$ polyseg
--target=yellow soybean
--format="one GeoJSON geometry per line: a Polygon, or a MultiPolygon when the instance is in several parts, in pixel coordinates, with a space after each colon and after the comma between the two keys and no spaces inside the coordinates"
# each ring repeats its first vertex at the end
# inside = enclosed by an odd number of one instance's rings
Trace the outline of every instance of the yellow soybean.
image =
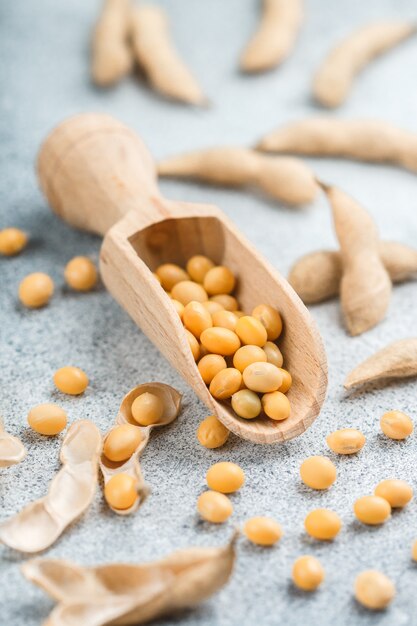
{"type": "Polygon", "coordinates": [[[246,521],[243,530],[246,537],[254,544],[262,546],[272,546],[280,540],[283,534],[281,526],[273,519],[269,517],[255,517],[246,521]]]}
{"type": "Polygon", "coordinates": [[[189,303],[193,301],[199,302],[201,303],[208,300],[207,294],[203,287],[197,283],[190,281],[185,280],[175,284],[171,291],[171,297],[179,301],[185,306],[189,303]]]}
{"type": "Polygon", "coordinates": [[[64,276],[67,283],[74,290],[83,292],[90,291],[97,284],[97,271],[93,262],[88,257],[78,256],[70,260],[67,264],[64,271],[64,276]]]}
{"type": "Polygon", "coordinates": [[[292,580],[297,587],[305,591],[314,591],[323,581],[325,577],[325,572],[319,560],[312,556],[308,555],[305,555],[300,557],[294,562],[292,572],[292,580]]]}
{"type": "Polygon", "coordinates": [[[212,325],[215,327],[219,327],[226,328],[230,330],[235,331],[238,320],[238,318],[234,312],[223,310],[217,312],[212,315],[212,325]]]}
{"type": "Polygon", "coordinates": [[[77,367],[69,366],[65,366],[56,371],[53,377],[54,385],[62,392],[71,395],[79,395],[83,393],[89,384],[89,380],[84,371],[77,367]]]}
{"type": "Polygon", "coordinates": [[[228,497],[222,493],[211,491],[206,491],[199,496],[197,503],[197,509],[201,517],[207,521],[214,523],[223,523],[230,517],[233,512],[233,507],[228,497]]]}
{"type": "Polygon", "coordinates": [[[220,462],[211,466],[207,472],[206,479],[209,489],[227,494],[232,493],[240,489],[243,485],[245,481],[245,475],[242,469],[237,464],[230,462],[220,462]]]}
{"type": "Polygon", "coordinates": [[[235,393],[239,390],[242,382],[242,375],[236,368],[226,368],[217,373],[212,380],[209,387],[210,393],[217,399],[222,400],[230,398],[235,393]]]}
{"type": "Polygon", "coordinates": [[[104,491],[105,498],[107,502],[112,508],[120,510],[125,510],[133,506],[138,496],[137,491],[137,480],[133,477],[125,473],[115,474],[106,484],[104,491]]]}
{"type": "Polygon", "coordinates": [[[235,312],[239,309],[239,304],[235,297],[228,294],[221,294],[210,297],[210,300],[219,304],[226,310],[230,311],[235,312]]]}
{"type": "Polygon", "coordinates": [[[200,302],[192,301],[184,307],[182,319],[185,327],[198,339],[203,331],[213,326],[211,315],[200,302]]]}
{"type": "Polygon", "coordinates": [[[223,356],[215,354],[208,354],[203,356],[198,363],[198,367],[200,374],[207,385],[209,385],[213,379],[216,374],[223,370],[227,368],[227,363],[223,356]]]}
{"type": "Polygon", "coordinates": [[[318,490],[328,489],[336,480],[337,474],[336,468],[332,461],[326,457],[320,456],[312,456],[303,461],[300,467],[300,475],[303,482],[311,488],[318,490]]]}
{"type": "Polygon", "coordinates": [[[213,327],[214,328],[209,328],[201,333],[200,340],[203,345],[209,352],[226,356],[232,355],[240,348],[240,341],[235,332],[225,328],[213,327]]]}
{"type": "Polygon", "coordinates": [[[367,608],[373,610],[381,610],[386,608],[390,603],[394,597],[395,593],[395,586],[389,578],[381,572],[374,570],[368,570],[360,573],[356,578],[354,585],[355,599],[361,604],[367,608]]]}
{"type": "Polygon", "coordinates": [[[209,270],[205,275],[203,283],[206,292],[211,296],[229,294],[234,290],[236,281],[234,275],[229,268],[222,266],[217,266],[209,270]]]}
{"type": "Polygon", "coordinates": [[[229,435],[229,431],[218,419],[215,415],[211,415],[203,420],[197,430],[197,438],[200,444],[209,449],[214,449],[223,446],[227,440],[229,435]]]}
{"type": "Polygon", "coordinates": [[[197,339],[196,338],[188,329],[185,329],[186,337],[194,359],[197,362],[201,354],[200,347],[200,346],[197,339]]]}
{"type": "Polygon", "coordinates": [[[261,322],[254,317],[245,315],[238,320],[236,327],[236,333],[244,345],[253,345],[263,347],[267,341],[267,331],[261,322]]]}
{"type": "Polygon", "coordinates": [[[264,394],[262,397],[262,406],[265,414],[273,420],[280,421],[287,419],[290,415],[291,411],[291,406],[287,397],[280,391],[275,391],[273,392],[264,394]]]}
{"type": "Polygon", "coordinates": [[[336,453],[345,455],[354,454],[360,451],[363,447],[365,445],[366,439],[362,432],[356,429],[348,428],[335,431],[327,436],[326,440],[327,444],[332,451],[336,453]]]}
{"type": "Polygon", "coordinates": [[[262,349],[265,353],[268,362],[274,365],[279,368],[281,368],[283,364],[283,357],[281,352],[279,348],[273,343],[268,340],[262,349]]]}
{"type": "Polygon", "coordinates": [[[29,425],[32,429],[40,434],[50,436],[58,434],[66,427],[67,421],[67,414],[62,408],[55,404],[51,403],[36,405],[29,411],[27,419],[29,425]]]}
{"type": "Polygon", "coordinates": [[[140,428],[131,424],[123,424],[112,429],[107,436],[104,442],[103,451],[105,456],[112,462],[120,462],[128,460],[136,450],[143,438],[140,428]]]}
{"type": "Polygon", "coordinates": [[[406,481],[395,479],[387,479],[380,482],[374,490],[374,494],[387,500],[392,508],[402,508],[412,500],[413,496],[413,489],[406,481]]]}
{"type": "Polygon", "coordinates": [[[191,279],[199,283],[203,283],[204,278],[209,270],[213,268],[214,264],[208,257],[201,255],[195,255],[188,260],[186,267],[187,271],[191,279]]]}
{"type": "Polygon", "coordinates": [[[258,395],[254,392],[248,389],[242,389],[233,394],[231,402],[234,412],[239,416],[245,419],[252,419],[257,417],[261,413],[262,407],[261,401],[258,395]]]}
{"type": "Polygon", "coordinates": [[[0,254],[6,256],[13,256],[19,253],[26,247],[28,238],[24,232],[16,228],[10,227],[4,229],[0,231],[0,254]]]}
{"type": "Polygon", "coordinates": [[[276,340],[280,335],[282,331],[282,320],[280,315],[277,310],[270,306],[265,304],[259,304],[252,312],[252,316],[259,320],[263,325],[267,332],[267,337],[269,341],[276,340]]]}
{"type": "Polygon", "coordinates": [[[44,306],[48,303],[54,292],[54,284],[51,278],[47,274],[38,272],[27,275],[20,283],[18,293],[21,303],[28,308],[39,308],[44,306]]]}
{"type": "Polygon", "coordinates": [[[283,378],[279,368],[267,362],[255,362],[246,367],[243,373],[243,379],[247,388],[260,393],[269,393],[277,390],[281,386],[283,378]]]}
{"type": "Polygon", "coordinates": [[[306,532],[315,539],[322,540],[330,540],[334,539],[341,529],[341,521],[339,517],[335,512],[328,509],[315,509],[308,514],[305,519],[304,524],[306,532]]]}
{"type": "Polygon", "coordinates": [[[211,315],[218,312],[218,311],[222,311],[225,310],[223,306],[219,303],[212,300],[209,300],[202,303],[202,304],[211,315]]]}
{"type": "Polygon", "coordinates": [[[245,345],[238,349],[234,355],[233,360],[233,365],[243,373],[246,368],[253,363],[266,362],[267,358],[265,353],[263,349],[258,346],[252,345],[245,345]]]}
{"type": "Polygon", "coordinates": [[[384,414],[381,418],[380,423],[381,429],[386,436],[395,440],[402,440],[408,437],[413,431],[413,423],[409,416],[400,411],[391,411],[384,414]]]}
{"type": "Polygon", "coordinates": [[[162,418],[164,411],[164,405],[162,400],[157,395],[147,392],[145,392],[138,396],[133,402],[131,408],[132,416],[136,422],[142,426],[146,426],[158,423],[162,418]]]}
{"type": "Polygon", "coordinates": [[[278,391],[284,394],[288,392],[292,385],[292,377],[290,373],[286,370],[282,368],[279,368],[283,377],[283,381],[278,391]]]}
{"type": "Polygon", "coordinates": [[[176,284],[180,282],[189,280],[189,275],[179,266],[175,264],[168,263],[162,265],[157,268],[156,273],[159,279],[161,284],[166,291],[171,291],[176,284]]]}
{"type": "Polygon", "coordinates": [[[378,525],[383,523],[391,516],[391,507],[388,501],[381,497],[375,495],[373,496],[365,496],[358,499],[354,504],[354,513],[358,520],[367,525],[378,525]]]}

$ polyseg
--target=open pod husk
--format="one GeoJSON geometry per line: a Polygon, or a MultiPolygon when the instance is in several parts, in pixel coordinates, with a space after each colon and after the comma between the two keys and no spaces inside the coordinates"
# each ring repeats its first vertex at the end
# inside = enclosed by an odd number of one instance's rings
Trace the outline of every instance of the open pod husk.
{"type": "Polygon", "coordinates": [[[87,508],[91,502],[96,489],[98,469],[98,460],[101,448],[101,434],[95,425],[88,420],[81,420],[74,423],[67,432],[61,447],[60,459],[63,466],[52,481],[46,496],[29,504],[17,514],[4,522],[0,527],[0,541],[10,547],[23,552],[32,553],[42,551],[54,543],[68,525],[81,515],[87,508]]]}
{"type": "Polygon", "coordinates": [[[26,456],[27,452],[24,446],[18,438],[9,434],[5,431],[2,418],[0,416],[0,467],[8,467],[20,463],[26,456]]]}
{"type": "Polygon", "coordinates": [[[396,379],[417,376],[417,338],[409,338],[393,342],[374,354],[357,366],[347,377],[344,383],[345,388],[348,389],[367,383],[383,379],[396,379]]]}
{"type": "Polygon", "coordinates": [[[226,584],[231,575],[235,559],[235,545],[237,533],[235,533],[228,545],[218,548],[190,548],[177,551],[162,560],[142,565],[116,563],[89,568],[78,566],[67,561],[51,559],[34,559],[22,564],[22,572],[26,578],[40,587],[59,603],[50,615],[44,626],[95,626],[141,624],[182,609],[191,608],[206,600],[226,584]]]}
{"type": "MultiPolygon", "coordinates": [[[[152,382],[139,385],[130,390],[122,400],[116,420],[116,425],[131,424],[137,427],[142,432],[142,438],[135,451],[128,460],[118,463],[110,461],[102,452],[99,465],[105,485],[115,474],[125,473],[137,479],[137,486],[138,496],[135,502],[130,508],[122,510],[109,507],[116,513],[120,515],[128,515],[136,511],[144,502],[150,491],[145,482],[138,459],[148,442],[152,430],[157,427],[166,426],[176,419],[179,413],[181,404],[181,394],[170,386],[163,383],[152,382]],[[164,412],[159,422],[148,426],[140,426],[134,419],[131,412],[131,406],[137,397],[146,392],[156,395],[162,400],[164,407],[164,412]]],[[[104,442],[111,431],[105,434],[104,442]]]]}
{"type": "MultiPolygon", "coordinates": [[[[288,276],[288,280],[305,304],[312,304],[324,301],[338,295],[343,271],[342,257],[339,251],[319,250],[305,255],[297,260],[292,267],[288,276]]],[[[417,250],[404,244],[388,241],[380,241],[379,250],[380,257],[392,281],[398,283],[417,277],[417,250]]]]}

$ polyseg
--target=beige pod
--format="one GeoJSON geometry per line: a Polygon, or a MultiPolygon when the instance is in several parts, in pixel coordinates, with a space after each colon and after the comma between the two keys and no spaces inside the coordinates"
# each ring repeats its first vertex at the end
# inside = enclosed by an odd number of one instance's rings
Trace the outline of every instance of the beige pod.
{"type": "Polygon", "coordinates": [[[379,20],[368,23],[353,31],[333,48],[325,58],[315,76],[313,84],[313,92],[316,100],[326,107],[336,107],[342,104],[348,96],[356,75],[369,63],[375,58],[387,52],[417,31],[415,25],[404,21],[384,20],[379,20]]]}
{"type": "MultiPolygon", "coordinates": [[[[343,271],[342,259],[339,251],[321,250],[304,255],[293,264],[288,277],[289,282],[306,305],[324,301],[338,295],[343,271]]],[[[379,248],[380,257],[393,283],[399,283],[411,279],[417,275],[417,250],[411,247],[400,243],[388,241],[380,241],[379,248]]]]}
{"type": "Polygon", "coordinates": [[[98,458],[101,450],[101,434],[95,425],[88,420],[81,420],[73,423],[63,440],[60,456],[62,467],[50,484],[48,492],[46,496],[29,504],[18,513],[7,520],[0,527],[0,541],[10,547],[23,552],[32,553],[41,551],[52,545],[70,523],[77,519],[88,508],[95,494],[97,479],[98,458]]]}
{"type": "Polygon", "coordinates": [[[395,164],[417,173],[417,134],[411,133],[385,121],[366,118],[344,119],[332,117],[313,117],[302,120],[291,122],[268,133],[258,142],[257,147],[260,151],[317,156],[340,157],[378,163],[386,162],[395,164]]]}
{"type": "Polygon", "coordinates": [[[48,618],[48,624],[59,626],[66,624],[142,624],[164,616],[171,616],[176,612],[195,607],[218,591],[228,582],[234,568],[236,533],[227,545],[219,547],[196,547],[177,550],[159,561],[136,565],[129,563],[106,564],[94,567],[83,567],[61,559],[35,559],[25,562],[22,567],[23,574],[29,580],[40,587],[58,603],[48,618]]]}
{"type": "Polygon", "coordinates": [[[380,241],[376,225],[369,214],[352,198],[338,188],[322,185],[331,206],[335,231],[340,244],[343,267],[343,272],[340,289],[340,299],[346,326],[349,332],[353,336],[359,335],[377,325],[385,317],[390,303],[392,283],[379,255],[379,249],[380,241]]]}
{"type": "Polygon", "coordinates": [[[257,187],[267,195],[280,202],[295,206],[311,203],[316,197],[318,189],[314,174],[308,166],[302,160],[291,157],[268,157],[246,148],[224,146],[215,148],[203,149],[162,159],[157,166],[159,176],[202,181],[206,183],[236,188],[257,187]]]}
{"type": "Polygon", "coordinates": [[[25,457],[27,453],[25,447],[18,438],[7,433],[4,427],[2,418],[0,416],[0,468],[8,467],[20,463],[25,457]]]}
{"type": "Polygon", "coordinates": [[[116,82],[129,72],[132,66],[132,54],[128,45],[129,17],[129,0],[104,0],[102,10],[93,33],[92,42],[92,61],[91,72],[93,81],[100,86],[108,86],[116,82]]]}
{"type": "Polygon", "coordinates": [[[240,68],[246,72],[258,72],[270,69],[280,64],[290,53],[295,43],[296,38],[303,19],[303,0],[262,0],[262,13],[258,27],[242,54],[240,61],[240,68]]]}
{"type": "Polygon", "coordinates": [[[141,4],[132,8],[130,14],[130,29],[133,52],[137,62],[143,69],[150,83],[157,91],[170,98],[190,104],[199,105],[207,105],[207,99],[196,80],[175,49],[170,38],[167,16],[161,7],[154,5],[141,4]]]}
{"type": "MultiPolygon", "coordinates": [[[[168,385],[155,382],[142,384],[135,387],[126,394],[122,401],[115,421],[117,425],[130,424],[136,427],[142,435],[135,450],[127,460],[116,462],[110,460],[102,453],[99,464],[105,487],[115,475],[125,474],[136,480],[136,487],[138,496],[130,508],[117,509],[109,505],[112,510],[119,515],[128,515],[134,512],[142,505],[149,493],[149,489],[145,482],[139,462],[139,458],[149,440],[150,434],[153,428],[167,425],[176,419],[180,410],[181,402],[181,394],[168,385]],[[162,401],[163,407],[162,416],[158,422],[147,426],[140,426],[132,415],[132,405],[139,396],[146,393],[156,395],[162,401]]],[[[106,446],[106,441],[113,430],[109,430],[104,437],[104,450],[106,446]]]]}
{"type": "Polygon", "coordinates": [[[383,379],[396,379],[417,376],[417,337],[413,337],[393,342],[372,355],[353,369],[346,378],[344,384],[345,388],[348,389],[367,383],[383,379]]]}

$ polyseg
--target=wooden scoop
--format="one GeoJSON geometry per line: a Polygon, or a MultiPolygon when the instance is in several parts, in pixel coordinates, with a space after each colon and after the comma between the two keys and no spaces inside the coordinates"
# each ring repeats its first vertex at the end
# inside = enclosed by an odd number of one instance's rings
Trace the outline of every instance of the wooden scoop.
{"type": "MultiPolygon", "coordinates": [[[[140,138],[131,130],[110,116],[99,114],[82,114],[64,121],[48,136],[39,153],[38,170],[41,187],[54,211],[74,227],[104,235],[100,258],[100,269],[103,280],[109,291],[190,385],[207,406],[232,432],[246,439],[259,443],[282,442],[303,433],[318,415],[325,396],[327,381],[326,356],[316,326],[302,302],[287,282],[254,248],[237,230],[233,224],[215,206],[168,201],[161,196],[157,187],[153,160],[140,138]],[[265,418],[246,420],[237,417],[227,403],[217,402],[210,394],[200,375],[188,344],[181,321],[169,298],[152,273],[161,263],[172,262],[184,266],[189,258],[196,254],[205,254],[215,262],[230,267],[238,279],[237,295],[243,310],[249,312],[260,303],[272,305],[280,311],[284,320],[284,330],[280,344],[284,357],[284,365],[292,373],[293,383],[288,395],[292,408],[291,416],[281,423],[265,418]]],[[[279,229],[275,228],[275,236],[279,246],[279,229]]]]}

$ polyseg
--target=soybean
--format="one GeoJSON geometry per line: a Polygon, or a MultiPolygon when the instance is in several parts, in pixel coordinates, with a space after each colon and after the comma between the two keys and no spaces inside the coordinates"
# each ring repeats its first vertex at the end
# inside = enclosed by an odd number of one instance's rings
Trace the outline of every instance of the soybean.
{"type": "Polygon", "coordinates": [[[336,467],[328,457],[318,456],[311,456],[302,463],[300,467],[300,475],[303,482],[308,486],[314,489],[319,490],[327,489],[335,482],[337,475],[336,467]]]}
{"type": "Polygon", "coordinates": [[[45,404],[40,404],[34,407],[29,411],[27,419],[29,425],[33,430],[42,435],[51,436],[58,434],[66,427],[67,421],[67,413],[59,406],[52,403],[47,403],[45,404]]]}
{"type": "Polygon", "coordinates": [[[233,507],[228,497],[222,493],[211,491],[206,491],[199,496],[197,503],[197,509],[201,517],[207,521],[214,523],[223,523],[230,517],[233,512],[233,507]]]}
{"type": "Polygon", "coordinates": [[[219,311],[212,314],[212,326],[226,328],[235,332],[239,317],[233,312],[224,310],[219,311]]]}
{"type": "Polygon", "coordinates": [[[130,475],[125,473],[120,473],[113,476],[106,484],[104,490],[105,499],[112,508],[119,510],[126,510],[133,506],[138,496],[137,487],[137,479],[130,475]]]}
{"type": "Polygon", "coordinates": [[[280,540],[283,534],[281,526],[273,519],[269,517],[255,517],[248,520],[243,527],[243,531],[247,538],[254,544],[262,546],[272,546],[280,540]]]}
{"type": "Polygon", "coordinates": [[[277,345],[271,342],[272,341],[267,341],[265,345],[264,345],[262,349],[267,357],[267,361],[272,364],[279,368],[282,368],[283,362],[283,357],[281,352],[277,345]]]}
{"type": "Polygon", "coordinates": [[[0,255],[7,256],[13,256],[18,254],[26,247],[28,239],[27,235],[21,230],[16,228],[10,227],[11,228],[6,228],[0,231],[0,255]]]}
{"type": "Polygon", "coordinates": [[[243,373],[243,379],[246,386],[253,391],[263,393],[267,393],[275,391],[281,386],[283,379],[281,372],[276,366],[266,362],[255,362],[246,367],[243,373]]]}
{"type": "Polygon", "coordinates": [[[315,509],[306,516],[304,523],[305,529],[308,534],[318,540],[330,540],[334,539],[341,529],[341,521],[338,515],[333,511],[326,509],[315,509]]]}
{"type": "Polygon", "coordinates": [[[267,360],[267,356],[263,349],[258,346],[252,345],[245,345],[238,349],[234,355],[233,360],[233,364],[237,369],[243,373],[246,368],[253,363],[266,362],[267,360]]]}
{"type": "Polygon", "coordinates": [[[58,390],[69,395],[80,395],[85,391],[89,383],[88,377],[84,371],[77,367],[71,366],[66,366],[57,370],[54,375],[53,378],[54,383],[58,390]]]}
{"type": "Polygon", "coordinates": [[[290,416],[291,408],[288,398],[280,391],[275,391],[273,392],[264,394],[262,397],[262,406],[264,411],[267,416],[276,421],[281,421],[286,419],[290,416]]]}
{"type": "Polygon", "coordinates": [[[224,400],[229,398],[239,390],[242,382],[242,375],[236,368],[226,368],[217,373],[211,381],[209,389],[211,394],[217,399],[224,400]]]}
{"type": "Polygon", "coordinates": [[[139,395],[133,402],[131,408],[132,416],[137,423],[142,426],[147,426],[158,423],[162,418],[164,410],[164,405],[162,399],[156,395],[149,392],[146,392],[139,395]]]}
{"type": "Polygon", "coordinates": [[[197,339],[196,338],[188,329],[185,329],[185,332],[188,343],[191,350],[191,352],[195,361],[198,361],[201,355],[201,349],[197,339]]]}
{"type": "Polygon", "coordinates": [[[323,582],[325,575],[324,570],[319,560],[312,556],[308,555],[305,555],[300,557],[294,562],[292,572],[292,580],[297,587],[305,591],[314,591],[323,582]]]}
{"type": "Polygon", "coordinates": [[[381,417],[380,426],[383,433],[388,437],[395,440],[401,440],[405,439],[412,434],[414,428],[413,423],[409,416],[400,411],[391,411],[386,413],[381,417]]]}
{"type": "Polygon", "coordinates": [[[380,482],[374,490],[374,494],[385,499],[389,503],[392,508],[402,508],[412,500],[413,496],[413,489],[406,481],[395,479],[388,479],[380,482]]]}
{"type": "Polygon", "coordinates": [[[357,601],[368,609],[377,610],[385,609],[390,604],[395,594],[395,586],[389,578],[381,572],[374,570],[368,570],[361,573],[356,577],[354,587],[355,597],[357,601]]]}
{"type": "Polygon", "coordinates": [[[229,268],[222,266],[216,266],[211,269],[205,274],[203,282],[204,288],[210,296],[229,294],[234,290],[236,282],[234,275],[229,268]]]}
{"type": "Polygon", "coordinates": [[[197,431],[197,438],[200,444],[209,449],[214,449],[223,446],[226,442],[229,436],[229,431],[218,419],[215,415],[210,415],[202,421],[197,431]]]}
{"type": "Polygon", "coordinates": [[[88,257],[78,256],[70,260],[65,267],[64,275],[67,283],[73,290],[85,292],[92,290],[95,286],[97,282],[97,271],[93,262],[88,257]]]}
{"type": "Polygon", "coordinates": [[[221,294],[210,297],[210,300],[219,304],[226,310],[231,311],[238,311],[239,307],[238,303],[235,297],[229,294],[221,294]]]}
{"type": "Polygon", "coordinates": [[[226,356],[231,356],[240,348],[240,340],[236,333],[228,329],[218,327],[214,327],[204,330],[199,338],[203,346],[210,352],[226,356]]]}
{"type": "Polygon", "coordinates": [[[261,322],[256,318],[252,316],[245,316],[240,317],[236,326],[236,333],[244,345],[255,345],[260,347],[264,346],[267,340],[267,331],[261,322]]]}
{"type": "Polygon", "coordinates": [[[191,301],[185,306],[182,317],[184,325],[198,340],[202,332],[208,328],[213,326],[211,315],[200,302],[191,301]]]}
{"type": "Polygon", "coordinates": [[[242,469],[237,464],[230,462],[220,462],[211,466],[207,472],[206,477],[207,485],[211,490],[227,494],[232,493],[240,489],[243,485],[245,481],[245,475],[242,469]]]}
{"type": "Polygon", "coordinates": [[[185,306],[190,302],[194,301],[202,303],[208,300],[208,296],[204,288],[199,284],[192,281],[187,280],[183,280],[175,284],[171,290],[171,297],[181,302],[185,306]]]}
{"type": "Polygon", "coordinates": [[[203,356],[198,363],[198,369],[203,380],[208,386],[215,376],[221,371],[227,368],[227,363],[223,356],[216,354],[208,354],[203,356]]]}
{"type": "Polygon", "coordinates": [[[205,277],[208,271],[214,267],[214,263],[208,257],[201,255],[195,255],[188,260],[186,267],[188,273],[191,279],[199,283],[203,283],[205,277]]]}
{"type": "Polygon", "coordinates": [[[41,272],[37,272],[28,275],[20,282],[18,293],[21,303],[28,308],[39,308],[44,306],[48,303],[54,292],[54,284],[51,278],[46,274],[41,272]]]}
{"type": "Polygon", "coordinates": [[[248,389],[242,389],[233,394],[231,402],[234,412],[240,417],[247,419],[254,419],[261,413],[262,405],[260,398],[256,393],[248,389]]]}
{"type": "Polygon", "coordinates": [[[261,304],[254,308],[252,312],[252,316],[259,320],[263,325],[267,332],[267,338],[269,341],[273,341],[277,339],[280,335],[282,331],[282,320],[280,315],[278,311],[269,305],[261,304]]]}
{"type": "Polygon", "coordinates": [[[292,377],[290,373],[286,370],[282,368],[279,368],[281,373],[283,377],[283,381],[278,391],[284,394],[288,392],[292,385],[292,377]]]}
{"type": "Polygon", "coordinates": [[[347,428],[345,429],[337,430],[327,436],[326,440],[327,444],[332,451],[336,453],[345,455],[354,454],[360,451],[365,444],[366,440],[365,436],[359,430],[351,428],[347,428]]]}
{"type": "Polygon", "coordinates": [[[372,496],[365,496],[358,499],[354,504],[354,513],[358,520],[367,525],[379,525],[385,522],[391,516],[391,507],[388,501],[381,497],[376,495],[372,496]]]}
{"type": "Polygon", "coordinates": [[[104,455],[111,461],[116,463],[125,461],[129,459],[135,451],[143,439],[143,436],[140,428],[131,424],[122,424],[112,429],[105,439],[103,449],[104,455]]]}
{"type": "Polygon", "coordinates": [[[157,268],[156,273],[160,281],[163,288],[167,291],[171,291],[172,289],[177,283],[185,281],[189,281],[189,277],[188,273],[179,266],[171,263],[167,263],[162,265],[157,268]]]}

